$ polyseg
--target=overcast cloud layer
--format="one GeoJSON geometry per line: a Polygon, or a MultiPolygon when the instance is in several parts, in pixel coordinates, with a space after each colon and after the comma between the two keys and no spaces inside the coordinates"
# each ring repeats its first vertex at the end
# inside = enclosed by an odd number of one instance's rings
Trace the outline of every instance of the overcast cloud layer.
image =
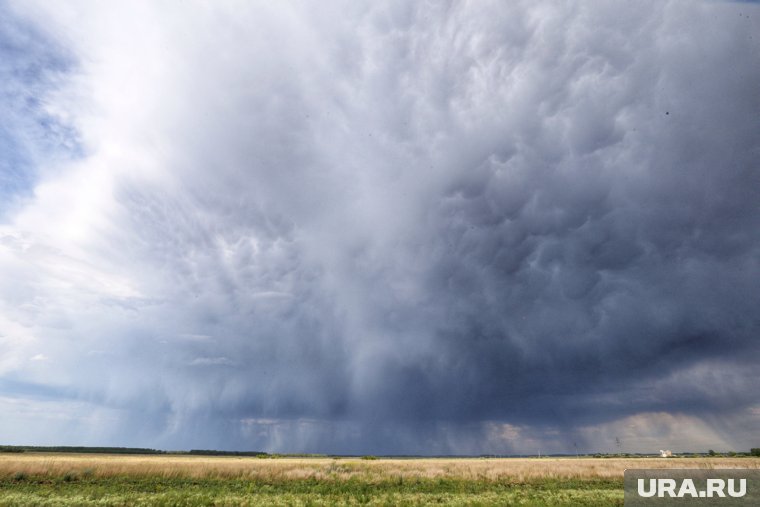
{"type": "Polygon", "coordinates": [[[0,443],[110,445],[347,453],[511,453],[611,451],[654,451],[660,448],[742,450],[756,446],[760,423],[760,10],[756,4],[717,2],[350,2],[9,2],[0,9],[0,443]]]}

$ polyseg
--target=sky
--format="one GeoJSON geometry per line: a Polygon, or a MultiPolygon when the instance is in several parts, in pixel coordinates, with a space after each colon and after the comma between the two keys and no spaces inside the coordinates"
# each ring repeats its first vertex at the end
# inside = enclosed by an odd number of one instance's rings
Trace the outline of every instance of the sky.
{"type": "Polygon", "coordinates": [[[507,454],[745,450],[760,445],[760,7],[754,2],[684,1],[326,2],[1,0],[0,19],[0,444],[94,445],[362,454],[507,454]]]}

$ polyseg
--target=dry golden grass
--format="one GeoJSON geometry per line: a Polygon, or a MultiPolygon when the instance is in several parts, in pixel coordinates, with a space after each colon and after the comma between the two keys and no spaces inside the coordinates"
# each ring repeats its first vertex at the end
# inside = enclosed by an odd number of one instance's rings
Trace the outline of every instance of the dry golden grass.
{"type": "Polygon", "coordinates": [[[625,468],[760,468],[760,458],[522,458],[491,459],[475,458],[388,459],[364,460],[353,458],[289,458],[267,459],[249,457],[163,456],[26,453],[22,454],[0,454],[0,478],[22,473],[29,475],[58,476],[69,473],[98,477],[123,476],[144,476],[204,478],[255,478],[267,480],[296,480],[309,478],[343,480],[354,477],[369,481],[380,481],[385,479],[444,478],[475,480],[487,480],[509,479],[517,481],[527,481],[537,479],[609,479],[622,478],[625,468]]]}

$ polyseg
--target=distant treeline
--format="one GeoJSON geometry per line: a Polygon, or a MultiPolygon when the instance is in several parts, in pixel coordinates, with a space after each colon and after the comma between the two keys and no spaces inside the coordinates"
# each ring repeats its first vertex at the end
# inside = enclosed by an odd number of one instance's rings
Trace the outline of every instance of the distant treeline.
{"type": "Polygon", "coordinates": [[[308,453],[288,453],[284,454],[276,453],[271,454],[266,452],[256,451],[231,451],[209,450],[195,450],[171,452],[171,454],[184,454],[195,455],[218,456],[243,456],[263,458],[314,458],[337,457],[346,457],[344,456],[308,453]]]}
{"type": "Polygon", "coordinates": [[[4,445],[0,447],[0,452],[9,453],[36,452],[75,453],[125,454],[145,454],[154,455],[161,454],[184,455],[233,456],[260,456],[262,457],[269,456],[266,452],[252,451],[230,451],[208,450],[172,451],[168,451],[145,448],[117,447],[62,446],[10,446],[4,445]]]}
{"type": "Polygon", "coordinates": [[[187,454],[194,455],[224,456],[267,456],[268,454],[264,452],[254,451],[230,451],[208,450],[200,450],[194,449],[187,452],[187,454]]]}
{"type": "MultiPolygon", "coordinates": [[[[359,457],[363,459],[377,459],[377,456],[355,456],[300,453],[284,454],[271,454],[259,451],[229,451],[198,449],[187,451],[168,451],[145,448],[119,447],[56,446],[24,446],[0,445],[0,453],[46,452],[63,453],[133,454],[154,455],[184,455],[257,457],[264,458],[284,458],[359,457]]],[[[417,459],[422,457],[433,458],[519,458],[536,457],[535,455],[506,455],[485,454],[468,456],[434,455],[423,456],[415,455],[382,455],[381,458],[410,459],[417,459]]],[[[744,457],[751,456],[760,457],[760,448],[753,448],[748,452],[736,452],[732,451],[721,453],[710,450],[706,453],[680,452],[674,453],[674,457],[705,457],[709,456],[724,457],[744,457]]],[[[593,454],[545,454],[538,457],[562,457],[629,458],[658,456],[658,454],[636,453],[597,453],[593,454]]]]}
{"type": "Polygon", "coordinates": [[[30,452],[46,452],[69,453],[92,453],[115,454],[166,454],[166,451],[144,448],[112,447],[97,447],[75,446],[0,446],[0,452],[9,452],[13,453],[30,452]]]}
{"type": "Polygon", "coordinates": [[[230,451],[199,449],[195,449],[188,451],[168,451],[145,448],[117,447],[60,446],[16,446],[0,445],[0,453],[46,452],[65,453],[134,454],[165,455],[192,455],[215,456],[232,456],[270,458],[287,457],[325,457],[325,455],[313,454],[269,454],[265,452],[257,451],[230,451]]]}

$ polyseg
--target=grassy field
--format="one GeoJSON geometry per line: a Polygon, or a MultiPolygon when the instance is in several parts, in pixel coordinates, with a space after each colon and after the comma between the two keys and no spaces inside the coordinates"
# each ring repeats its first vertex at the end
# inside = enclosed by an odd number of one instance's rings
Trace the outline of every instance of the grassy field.
{"type": "Polygon", "coordinates": [[[145,456],[26,453],[0,455],[0,506],[141,505],[193,506],[210,505],[478,505],[623,505],[622,479],[625,468],[760,468],[760,458],[647,458],[435,459],[282,458],[276,459],[187,456],[145,456]]]}

